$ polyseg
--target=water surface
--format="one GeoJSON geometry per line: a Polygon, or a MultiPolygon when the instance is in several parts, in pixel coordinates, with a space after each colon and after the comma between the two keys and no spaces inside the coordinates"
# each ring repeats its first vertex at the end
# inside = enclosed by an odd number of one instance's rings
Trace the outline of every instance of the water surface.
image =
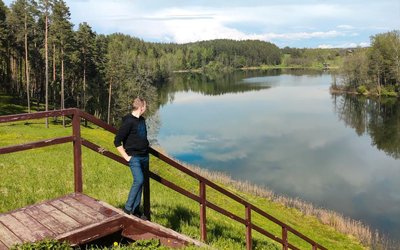
{"type": "Polygon", "coordinates": [[[267,187],[278,194],[294,197],[298,197],[315,205],[330,209],[364,222],[388,234],[393,238],[400,235],[400,106],[398,102],[389,101],[385,103],[354,98],[330,96],[329,89],[332,79],[330,73],[297,71],[291,72],[270,71],[268,72],[239,72],[226,76],[177,75],[159,94],[163,99],[158,114],[161,122],[157,136],[157,143],[171,155],[179,160],[213,170],[224,172],[236,179],[249,181],[267,187]]]}

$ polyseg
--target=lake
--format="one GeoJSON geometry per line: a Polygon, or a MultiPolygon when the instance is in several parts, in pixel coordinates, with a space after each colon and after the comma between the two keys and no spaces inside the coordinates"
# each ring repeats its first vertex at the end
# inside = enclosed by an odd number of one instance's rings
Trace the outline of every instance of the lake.
{"type": "Polygon", "coordinates": [[[375,101],[357,97],[332,96],[328,90],[334,78],[328,72],[308,71],[290,71],[273,70],[269,71],[243,71],[225,75],[206,76],[198,74],[178,74],[160,90],[160,106],[156,116],[159,121],[153,140],[173,157],[190,164],[225,173],[238,180],[246,180],[268,188],[277,194],[301,199],[361,221],[387,234],[392,238],[398,238],[400,233],[400,103],[395,100],[375,101]]]}

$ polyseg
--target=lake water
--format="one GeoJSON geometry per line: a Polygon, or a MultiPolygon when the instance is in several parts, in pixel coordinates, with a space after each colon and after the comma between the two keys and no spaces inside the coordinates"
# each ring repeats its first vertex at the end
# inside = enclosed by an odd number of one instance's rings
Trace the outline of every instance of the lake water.
{"type": "Polygon", "coordinates": [[[361,221],[387,234],[392,238],[400,238],[400,105],[398,101],[379,102],[360,98],[332,96],[328,91],[333,80],[329,73],[297,71],[277,71],[264,71],[238,72],[229,75],[208,77],[194,74],[178,74],[160,91],[161,103],[157,116],[160,122],[155,138],[158,144],[172,156],[182,161],[208,169],[223,172],[239,180],[247,180],[266,187],[278,194],[301,199],[361,221]]]}

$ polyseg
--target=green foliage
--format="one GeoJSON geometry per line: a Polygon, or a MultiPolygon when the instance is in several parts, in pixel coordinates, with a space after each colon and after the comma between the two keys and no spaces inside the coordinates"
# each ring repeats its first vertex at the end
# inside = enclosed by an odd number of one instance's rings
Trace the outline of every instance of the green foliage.
{"type": "Polygon", "coordinates": [[[357,92],[360,94],[364,94],[363,95],[368,93],[368,91],[365,85],[361,85],[357,88],[357,92]]]}
{"type": "Polygon", "coordinates": [[[151,239],[153,240],[139,240],[134,242],[131,246],[134,249],[142,250],[151,249],[159,249],[161,245],[160,241],[155,239],[151,239]]]}
{"type": "Polygon", "coordinates": [[[286,47],[282,49],[283,56],[282,63],[282,67],[300,68],[316,68],[321,69],[338,67],[340,64],[340,58],[345,54],[345,49],[316,49],[302,48],[304,49],[286,47]]]}
{"type": "Polygon", "coordinates": [[[398,94],[395,89],[395,86],[391,85],[387,85],[389,86],[382,87],[381,90],[381,95],[387,97],[397,97],[398,95],[398,94]]]}
{"type": "Polygon", "coordinates": [[[0,1],[0,83],[2,83],[6,81],[7,71],[8,73],[9,68],[7,52],[7,45],[11,34],[10,34],[7,22],[6,21],[6,17],[8,12],[8,8],[4,5],[3,1],[0,1]]]}
{"type": "Polygon", "coordinates": [[[230,68],[221,63],[222,62],[216,61],[211,61],[204,67],[204,71],[207,72],[227,72],[231,71],[232,68],[230,68]]]}
{"type": "Polygon", "coordinates": [[[343,66],[341,67],[339,72],[342,84],[350,91],[357,89],[362,85],[365,87],[369,94],[395,97],[399,95],[399,91],[398,86],[400,82],[400,33],[399,29],[394,31],[380,34],[371,37],[371,48],[350,50],[344,59],[343,66]]]}
{"type": "Polygon", "coordinates": [[[68,243],[64,242],[60,242],[56,240],[52,239],[47,239],[33,243],[29,243],[19,244],[12,247],[11,250],[71,250],[73,249],[68,243]]]}

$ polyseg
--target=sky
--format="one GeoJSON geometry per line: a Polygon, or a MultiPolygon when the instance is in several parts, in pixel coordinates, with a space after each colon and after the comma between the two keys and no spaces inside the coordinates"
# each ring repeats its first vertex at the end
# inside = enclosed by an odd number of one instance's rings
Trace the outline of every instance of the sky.
{"type": "MultiPolygon", "coordinates": [[[[152,42],[183,43],[216,39],[232,39],[237,40],[254,39],[271,42],[282,48],[286,46],[301,48],[323,48],[369,46],[371,36],[400,28],[400,0],[254,0],[110,0],[64,0],[71,11],[71,21],[76,29],[80,23],[87,22],[97,34],[108,34],[119,32],[152,42]]],[[[8,7],[12,0],[3,0],[8,7]]]]}

